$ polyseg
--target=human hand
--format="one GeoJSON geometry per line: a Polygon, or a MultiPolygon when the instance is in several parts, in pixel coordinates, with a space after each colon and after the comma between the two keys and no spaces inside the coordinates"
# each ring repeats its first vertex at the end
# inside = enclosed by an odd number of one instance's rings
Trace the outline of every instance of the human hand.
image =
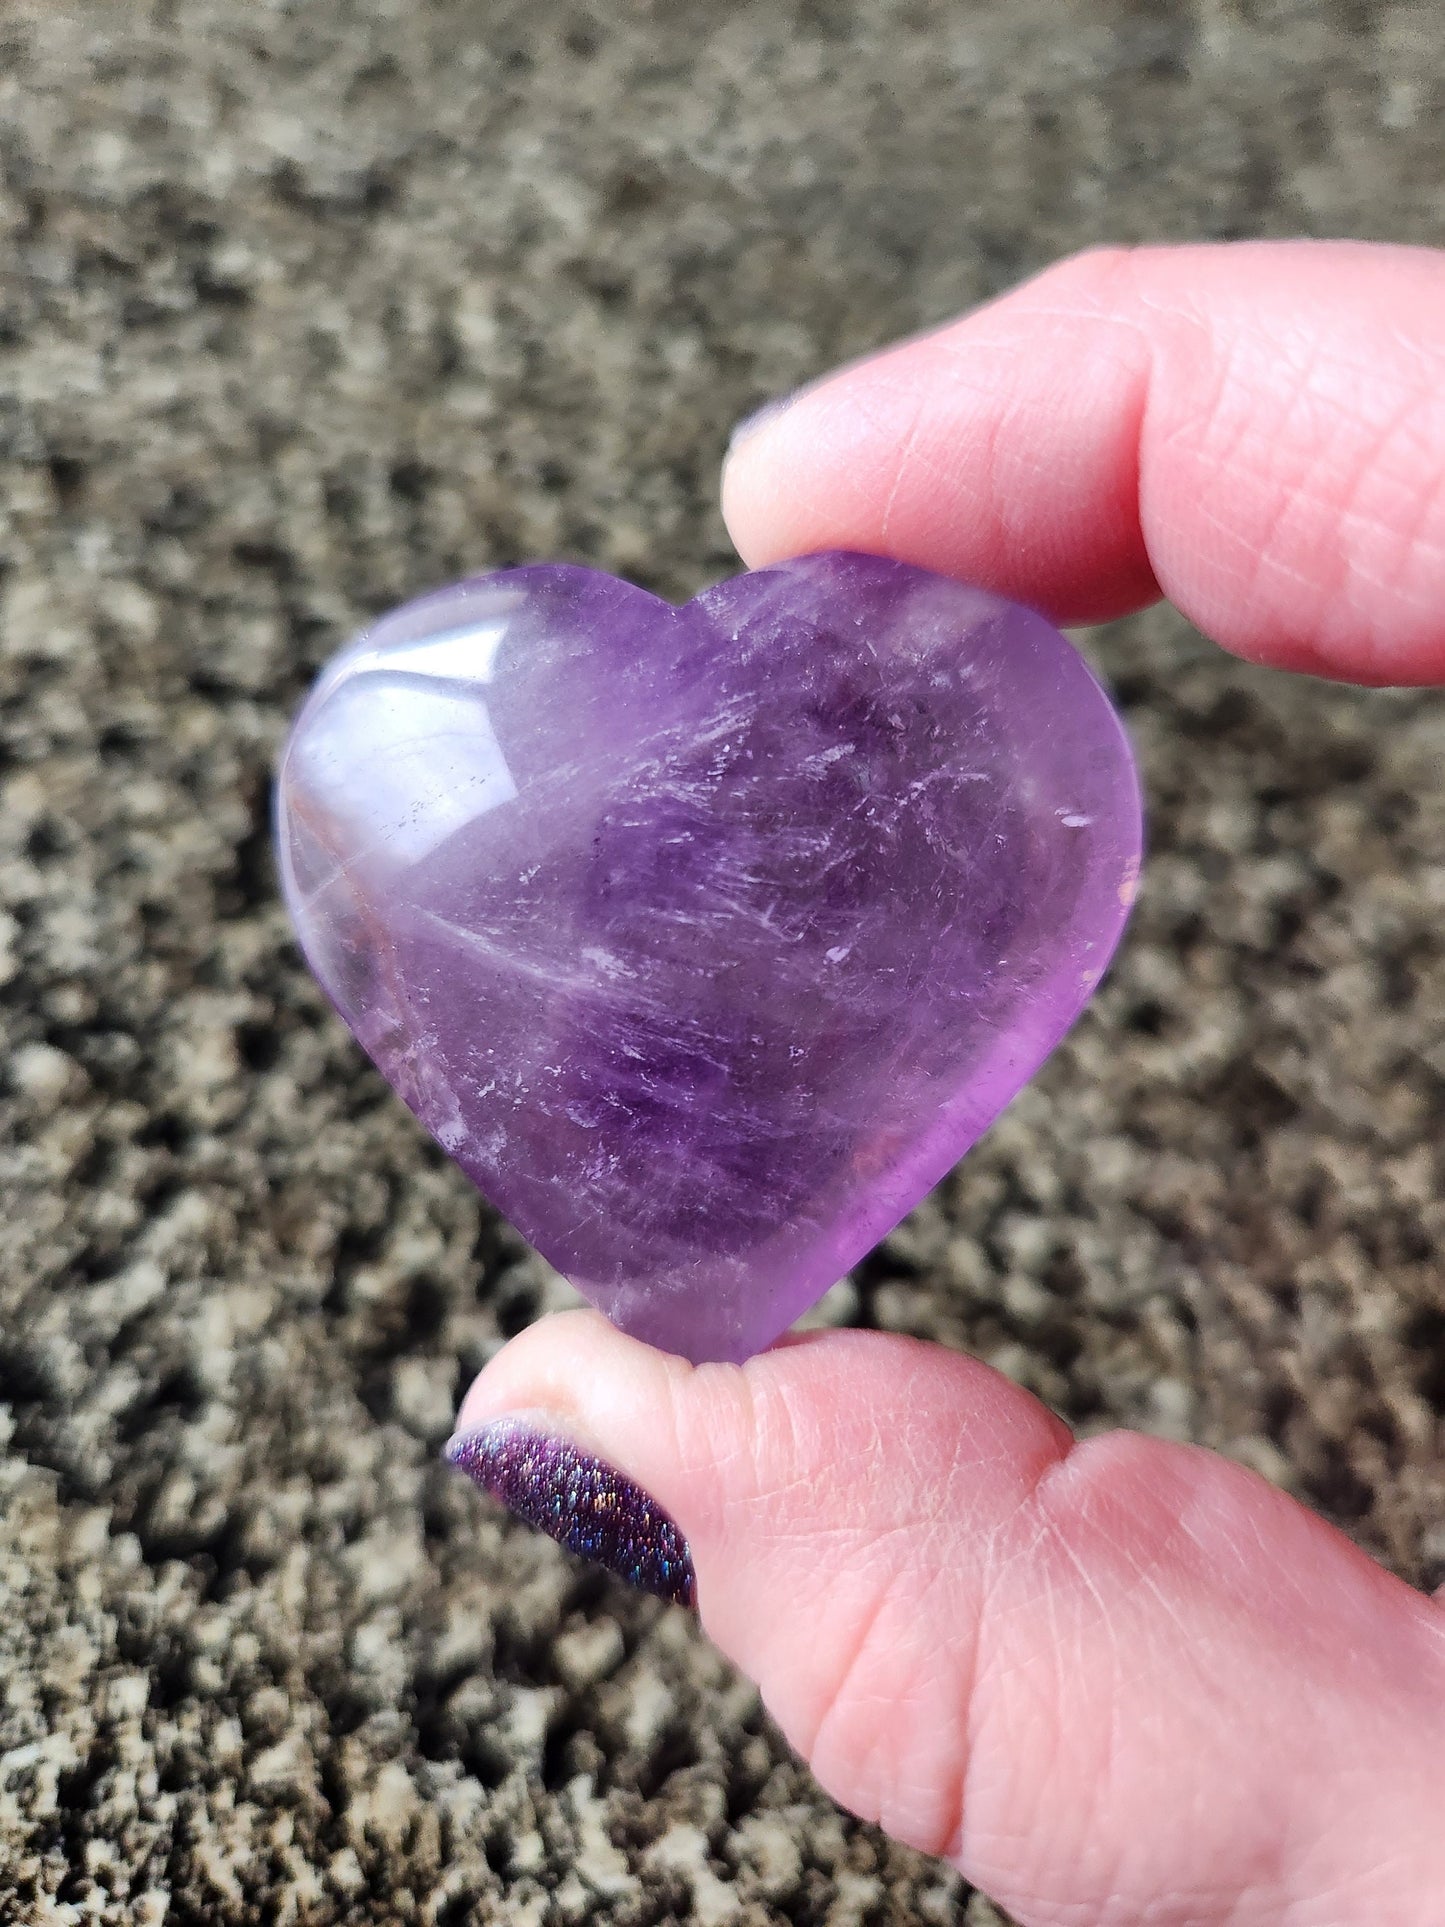
{"type": "MultiPolygon", "coordinates": [[[[1410,1927],[1445,1918],[1445,1603],[1418,1595],[1293,1501],[1241,1467],[1201,1450],[1121,1432],[1079,1443],[1034,1398],[977,1361],[883,1333],[833,1331],[786,1342],[743,1366],[690,1366],[624,1338],[593,1313],[567,1313],[530,1328],[490,1363],[465,1399],[452,1455],[527,1518],[669,1597],[694,1598],[707,1632],[757,1682],[774,1717],[834,1797],[906,1842],[944,1856],[1030,1927],[1136,1923],[1410,1927]]],[[[986,309],[819,383],[742,435],[725,475],[725,511],[749,564],[830,546],[882,552],[979,582],[1069,621],[1105,619],[1165,594],[1217,641],[1255,660],[1368,683],[1445,681],[1445,254],[1301,242],[1092,254],[1067,261],[986,309]]]]}

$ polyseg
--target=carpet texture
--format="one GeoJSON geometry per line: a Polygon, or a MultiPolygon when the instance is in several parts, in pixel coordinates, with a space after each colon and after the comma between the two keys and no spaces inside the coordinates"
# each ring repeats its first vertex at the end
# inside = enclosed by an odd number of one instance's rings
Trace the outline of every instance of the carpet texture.
{"type": "MultiPolygon", "coordinates": [[[[0,1920],[33,1923],[794,1923],[802,1927],[1001,1919],[949,1873],[837,1812],[685,1614],[636,1598],[511,1524],[436,1457],[461,1389],[505,1337],[570,1295],[479,1202],[360,1059],[301,967],[277,903],[269,847],[268,772],[287,719],[321,660],[367,615],[463,571],[545,556],[581,559],[680,598],[735,567],[714,505],[717,462],[735,416],[841,358],[942,317],[1090,241],[1312,233],[1433,240],[1443,218],[1426,5],[878,0],[608,0],[0,0],[0,953],[5,1034],[0,1186],[0,1920]]],[[[1300,1495],[1412,1581],[1445,1578],[1445,1298],[1439,1266],[1445,1101],[1445,713],[1435,696],[1345,692],[1240,666],[1161,612],[1089,638],[1135,732],[1151,801],[1151,853],[1137,919],[1108,985],[1073,1037],[958,1173],[820,1311],[978,1351],[1088,1430],[1125,1423],[1229,1451],[1300,1495]]]]}

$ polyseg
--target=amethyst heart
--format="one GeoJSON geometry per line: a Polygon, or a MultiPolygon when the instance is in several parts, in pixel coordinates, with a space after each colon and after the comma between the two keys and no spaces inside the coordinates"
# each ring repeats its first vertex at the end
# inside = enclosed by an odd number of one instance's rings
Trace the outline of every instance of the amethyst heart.
{"type": "Polygon", "coordinates": [[[480,577],[412,602],[379,622],[329,665],[296,722],[279,774],[278,833],[284,891],[309,962],[358,1039],[426,1127],[544,1256],[628,1332],[692,1359],[741,1360],[769,1343],[938,1182],[1035,1071],[1093,992],[1119,936],[1135,888],[1140,846],[1138,781],[1122,726],[1081,658],[1051,625],[1026,609],[907,565],[855,554],[821,554],[730,579],[678,609],[615,579],[572,566],[534,566],[480,577]]]}

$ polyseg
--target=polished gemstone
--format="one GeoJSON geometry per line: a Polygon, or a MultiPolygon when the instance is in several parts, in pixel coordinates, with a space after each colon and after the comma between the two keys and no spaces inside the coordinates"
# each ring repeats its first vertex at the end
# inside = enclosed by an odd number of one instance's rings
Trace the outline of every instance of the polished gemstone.
{"type": "Polygon", "coordinates": [[[1136,772],[1120,722],[1077,651],[1039,615],[898,562],[840,552],[736,576],[678,609],[618,580],[573,566],[535,566],[479,577],[405,605],[365,633],[327,668],[296,723],[280,769],[278,827],[284,891],[307,957],[354,1034],[424,1125],[543,1255],[625,1330],[692,1359],[743,1359],[778,1336],[942,1178],[1039,1066],[1089,998],[1117,941],[1136,885],[1141,830],[1136,772]]]}

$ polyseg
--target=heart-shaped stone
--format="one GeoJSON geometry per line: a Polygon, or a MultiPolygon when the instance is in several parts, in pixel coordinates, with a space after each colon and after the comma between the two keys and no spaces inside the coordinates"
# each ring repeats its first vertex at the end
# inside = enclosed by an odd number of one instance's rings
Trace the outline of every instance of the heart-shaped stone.
{"type": "Polygon", "coordinates": [[[378,623],[329,665],[298,719],[280,768],[278,830],[284,891],[307,957],[355,1035],[425,1126],[543,1255],[627,1331],[692,1359],[743,1359],[777,1337],[938,1182],[1040,1065],[1095,988],[1135,893],[1140,844],[1139,790],[1126,736],[1099,686],[1067,640],[1035,613],[908,565],[854,554],[822,554],[738,576],[677,609],[627,584],[574,566],[535,566],[484,576],[412,602],[378,623]]]}

